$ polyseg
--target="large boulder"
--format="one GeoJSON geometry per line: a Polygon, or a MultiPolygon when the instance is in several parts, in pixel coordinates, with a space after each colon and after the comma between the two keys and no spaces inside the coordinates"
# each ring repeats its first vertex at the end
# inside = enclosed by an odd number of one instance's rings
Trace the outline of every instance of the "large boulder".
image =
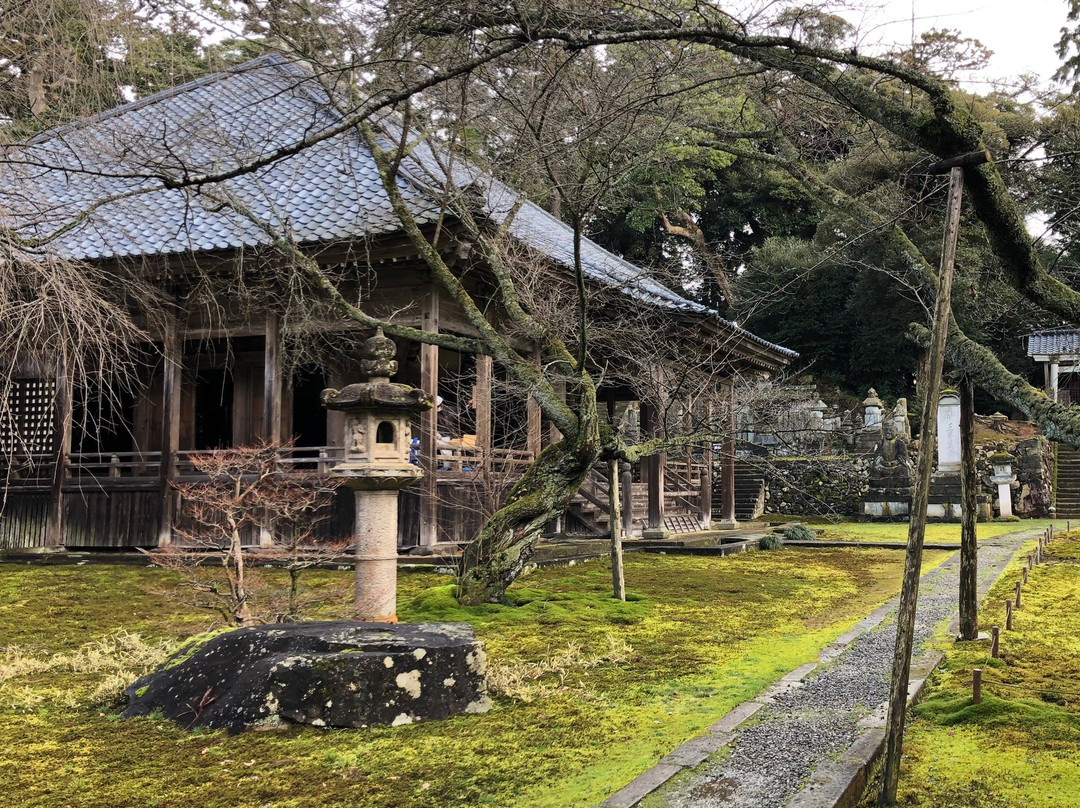
{"type": "Polygon", "coordinates": [[[142,677],[124,691],[129,700],[124,718],[159,713],[185,727],[225,728],[232,732],[290,722],[332,727],[362,727],[372,725],[398,725],[464,713],[482,713],[491,707],[486,692],[486,656],[470,625],[456,623],[399,624],[340,621],[282,624],[236,629],[195,638],[153,672],[142,677]]]}

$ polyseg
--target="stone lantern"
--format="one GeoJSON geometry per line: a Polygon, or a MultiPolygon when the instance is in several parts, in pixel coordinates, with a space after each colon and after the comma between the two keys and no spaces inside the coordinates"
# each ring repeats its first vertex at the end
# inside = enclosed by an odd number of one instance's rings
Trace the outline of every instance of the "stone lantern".
{"type": "Polygon", "coordinates": [[[1000,517],[1012,517],[1011,488],[1016,479],[1012,472],[1011,464],[1014,459],[1009,453],[1003,450],[993,453],[989,458],[992,467],[991,482],[997,485],[998,489],[1000,517]]]}
{"type": "Polygon", "coordinates": [[[355,493],[355,616],[358,620],[396,622],[398,490],[423,476],[420,468],[409,463],[411,436],[410,415],[433,407],[432,399],[421,391],[408,385],[390,382],[390,377],[397,373],[396,346],[379,328],[374,336],[365,341],[362,348],[361,373],[365,380],[337,390],[324,389],[321,399],[325,408],[342,411],[345,416],[345,460],[333,470],[355,493]]]}

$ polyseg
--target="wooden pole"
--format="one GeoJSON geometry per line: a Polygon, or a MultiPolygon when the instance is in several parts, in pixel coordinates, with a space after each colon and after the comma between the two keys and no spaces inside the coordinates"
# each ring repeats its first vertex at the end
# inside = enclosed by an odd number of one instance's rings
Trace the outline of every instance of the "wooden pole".
{"type": "Polygon", "coordinates": [[[165,329],[163,343],[163,390],[161,456],[159,480],[161,492],[161,518],[158,534],[158,546],[166,546],[172,542],[172,527],[175,515],[177,495],[173,488],[177,473],[177,453],[179,449],[183,342],[180,338],[176,322],[170,322],[165,329]]]}
{"type": "Polygon", "coordinates": [[[492,455],[493,443],[492,422],[493,360],[491,356],[481,355],[476,357],[476,385],[474,391],[474,398],[477,446],[481,454],[481,462],[485,474],[490,475],[492,468],[492,455]]]}
{"type": "Polygon", "coordinates": [[[1013,630],[1013,605],[1011,600],[1006,600],[1005,604],[1006,610],[1006,622],[1005,629],[1009,631],[1013,630]]]}
{"type": "Polygon", "coordinates": [[[613,588],[614,598],[625,602],[625,582],[623,562],[622,531],[621,519],[622,513],[620,497],[620,477],[618,460],[614,459],[608,461],[609,495],[609,515],[613,588]]]}
{"type": "MultiPolygon", "coordinates": [[[[666,453],[660,452],[645,458],[642,465],[646,476],[647,494],[647,516],[646,529],[653,537],[661,537],[664,532],[664,493],[665,489],[664,472],[666,453]]],[[[647,439],[657,437],[661,434],[661,427],[657,420],[655,406],[642,402],[641,407],[641,420],[643,436],[647,439]]]]}
{"type": "Polygon", "coordinates": [[[72,410],[73,382],[68,371],[65,356],[59,358],[55,381],[54,416],[54,445],[56,456],[51,483],[48,518],[46,525],[46,548],[60,549],[64,543],[64,505],[63,486],[67,476],[72,436],[72,410]]]}
{"type": "Polygon", "coordinates": [[[705,419],[707,437],[703,447],[700,490],[701,494],[700,521],[702,529],[707,530],[711,528],[712,514],[713,459],[713,446],[712,425],[714,408],[712,403],[706,404],[705,419]]]}
{"type": "Polygon", "coordinates": [[[277,313],[267,313],[265,329],[263,421],[262,431],[263,439],[277,445],[282,441],[282,406],[283,384],[281,364],[280,318],[277,313]]]}
{"type": "Polygon", "coordinates": [[[1000,630],[998,626],[993,626],[991,630],[991,658],[998,658],[1000,651],[999,645],[1000,635],[1000,630]]]}
{"type": "Polygon", "coordinates": [[[632,471],[630,463],[624,461],[621,465],[621,482],[622,514],[621,525],[624,536],[629,536],[633,526],[633,487],[632,471]]]}
{"type": "MultiPolygon", "coordinates": [[[[424,475],[420,484],[419,545],[432,546],[438,541],[437,528],[438,503],[437,498],[437,448],[438,406],[422,411],[420,418],[420,456],[419,463],[424,475]]],[[[421,388],[433,401],[437,400],[439,380],[439,349],[437,345],[422,344],[420,348],[421,388]]],[[[439,333],[439,289],[432,286],[425,297],[422,313],[422,329],[431,333],[439,333]]]]}
{"type": "Polygon", "coordinates": [[[950,310],[951,292],[963,186],[962,168],[951,168],[944,238],[928,355],[926,382],[922,405],[920,444],[914,490],[912,499],[904,574],[897,619],[897,635],[894,654],[886,734],[886,750],[879,801],[880,806],[895,806],[906,716],[910,669],[925,530],[929,486],[933,464],[938,402],[950,310]]]}
{"type": "Polygon", "coordinates": [[[959,624],[961,640],[974,640],[978,637],[977,548],[977,496],[979,485],[976,464],[974,441],[974,387],[969,377],[965,377],[960,384],[960,432],[961,456],[962,512],[959,584],[959,624]]]}
{"type": "Polygon", "coordinates": [[[1016,611],[1022,608],[1021,602],[1022,584],[1020,581],[1017,581],[1015,587],[1015,600],[1014,607],[1016,611]]]}
{"type": "MultiPolygon", "coordinates": [[[[264,440],[276,446],[282,442],[282,410],[283,382],[281,360],[280,318],[275,312],[268,312],[266,317],[264,347],[262,434],[264,440]]],[[[273,546],[274,536],[274,526],[268,513],[263,519],[258,531],[258,538],[260,547],[268,548],[273,546]]]]}
{"type": "Polygon", "coordinates": [[[721,463],[722,526],[726,529],[736,528],[735,475],[735,454],[736,450],[735,427],[735,402],[734,383],[728,383],[728,391],[726,413],[726,433],[722,442],[721,463]]]}
{"type": "Polygon", "coordinates": [[[982,670],[977,668],[973,670],[973,676],[972,685],[973,689],[972,698],[973,704],[977,704],[981,703],[982,697],[982,670]]]}

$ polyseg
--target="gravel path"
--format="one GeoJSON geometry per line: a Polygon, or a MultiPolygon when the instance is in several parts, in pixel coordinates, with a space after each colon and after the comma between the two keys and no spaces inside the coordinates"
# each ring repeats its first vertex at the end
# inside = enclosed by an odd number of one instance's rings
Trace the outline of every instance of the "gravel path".
{"type": "MultiPolygon", "coordinates": [[[[720,762],[709,761],[671,782],[649,798],[649,805],[660,803],[671,808],[782,808],[822,762],[839,756],[857,737],[860,721],[884,714],[895,635],[895,618],[898,601],[897,597],[864,621],[861,628],[870,628],[827,663],[808,676],[801,685],[774,687],[768,702],[737,734],[728,757],[720,762]]],[[[956,615],[959,562],[958,553],[921,579],[915,638],[917,656],[938,625],[956,615]]],[[[1023,542],[1038,535],[1038,531],[1025,531],[984,540],[979,544],[979,574],[980,592],[991,586],[1023,542]]],[[[831,657],[827,648],[822,660],[831,657]]]]}

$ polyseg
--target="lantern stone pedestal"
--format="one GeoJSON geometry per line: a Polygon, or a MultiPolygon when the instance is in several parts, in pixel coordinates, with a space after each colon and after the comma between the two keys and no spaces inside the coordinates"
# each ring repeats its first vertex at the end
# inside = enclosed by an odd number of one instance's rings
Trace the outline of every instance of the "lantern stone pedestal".
{"type": "Polygon", "coordinates": [[[363,345],[361,371],[367,380],[336,390],[327,388],[322,394],[323,406],[345,413],[345,459],[333,470],[355,493],[355,620],[396,622],[398,490],[422,477],[421,468],[408,462],[411,437],[410,415],[433,407],[432,399],[417,388],[389,381],[397,370],[396,345],[379,331],[363,345]]]}

